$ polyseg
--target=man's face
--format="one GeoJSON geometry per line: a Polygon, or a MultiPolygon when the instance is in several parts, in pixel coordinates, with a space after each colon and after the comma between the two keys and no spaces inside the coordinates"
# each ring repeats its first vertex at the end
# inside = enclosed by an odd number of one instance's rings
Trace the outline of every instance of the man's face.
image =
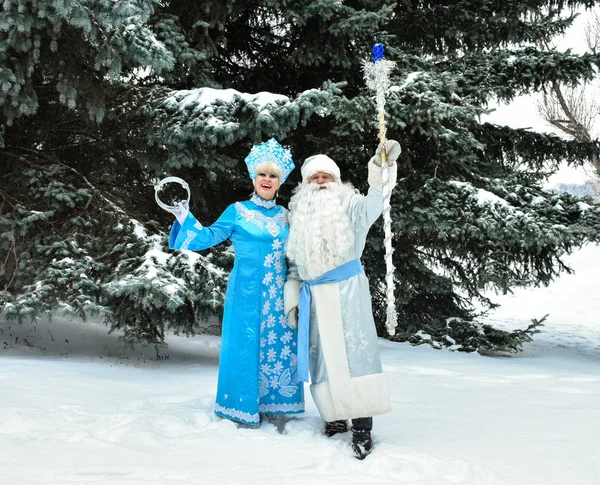
{"type": "MultiPolygon", "coordinates": [[[[313,175],[309,178],[309,183],[313,183],[321,185],[327,183],[333,182],[333,178],[331,174],[324,172],[318,172],[313,175]]],[[[321,187],[324,188],[326,187],[321,187]]]]}

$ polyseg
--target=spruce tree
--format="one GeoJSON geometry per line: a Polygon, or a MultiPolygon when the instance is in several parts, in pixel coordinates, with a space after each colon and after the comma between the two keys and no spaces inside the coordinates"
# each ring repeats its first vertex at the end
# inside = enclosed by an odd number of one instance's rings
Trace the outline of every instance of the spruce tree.
{"type": "MultiPolygon", "coordinates": [[[[163,342],[166,328],[191,335],[201,329],[201,321],[221,311],[231,255],[225,246],[200,255],[168,252],[164,230],[173,220],[154,204],[154,184],[164,174],[179,169],[194,188],[193,209],[200,219],[213,220],[226,205],[249,194],[252,185],[239,169],[241,157],[261,136],[284,135],[329,103],[335,87],[317,88],[293,97],[264,95],[217,90],[199,110],[188,104],[180,112],[178,102],[220,85],[210,76],[213,69],[209,61],[215,48],[203,33],[209,24],[198,17],[188,26],[178,18],[176,1],[166,7],[157,1],[28,1],[5,1],[0,16],[0,141],[2,150],[0,244],[8,256],[0,268],[0,308],[5,318],[34,319],[61,311],[84,318],[100,314],[113,330],[123,330],[128,341],[163,342]],[[179,135],[177,124],[167,132],[159,129],[172,112],[192,118],[179,135]],[[222,120],[226,130],[209,131],[212,122],[219,128],[222,120]]],[[[209,12],[213,26],[226,17],[209,12]]],[[[180,18],[190,20],[185,4],[180,18]]]]}
{"type": "MultiPolygon", "coordinates": [[[[317,152],[329,153],[340,165],[345,178],[365,191],[365,165],[376,144],[376,119],[372,96],[365,88],[361,66],[375,40],[387,44],[387,57],[397,62],[388,99],[388,133],[405,147],[400,162],[401,181],[392,198],[396,250],[394,258],[399,285],[396,292],[400,321],[397,338],[471,351],[516,351],[538,330],[543,315],[527,328],[509,334],[477,322],[475,307],[495,308],[488,291],[507,292],[516,287],[546,285],[567,268],[561,257],[596,236],[596,208],[568,195],[543,192],[542,181],[563,161],[579,165],[596,150],[594,144],[571,142],[552,136],[479,122],[491,101],[509,101],[518,95],[538,91],[555,82],[575,84],[594,76],[598,56],[536,50],[538,43],[561,34],[572,23],[571,7],[590,6],[595,2],[536,2],[499,4],[495,2],[402,2],[294,2],[229,4],[221,10],[209,8],[200,13],[208,41],[215,51],[208,61],[214,69],[213,85],[255,92],[298,93],[330,81],[342,88],[325,116],[314,117],[285,138],[298,160],[317,152]]],[[[383,256],[381,230],[372,232],[365,257],[381,335],[385,335],[383,324],[383,256]]],[[[190,120],[172,112],[155,125],[164,140],[190,120]]]]}
{"type": "MultiPolygon", "coordinates": [[[[7,317],[32,317],[62,308],[82,316],[95,312],[132,338],[161,343],[166,328],[194,334],[202,317],[219,312],[231,257],[226,244],[198,255],[166,252],[165,231],[173,219],[153,204],[153,184],[165,175],[180,175],[192,188],[192,212],[207,225],[231,202],[247,197],[251,189],[243,161],[252,144],[274,136],[290,147],[297,164],[312,153],[326,153],[339,163],[344,179],[366,190],[366,163],[377,146],[375,105],[363,81],[362,66],[374,42],[384,42],[388,59],[397,61],[387,102],[388,137],[399,140],[404,150],[399,161],[400,181],[392,196],[392,204],[399,325],[397,338],[472,351],[517,351],[541,323],[508,334],[478,322],[474,304],[493,309],[488,290],[506,292],[518,286],[546,285],[567,268],[561,257],[597,235],[598,207],[574,197],[542,191],[542,180],[563,160],[579,165],[597,149],[595,143],[579,143],[552,136],[479,122],[492,100],[509,101],[517,95],[542,90],[554,82],[574,85],[595,75],[598,56],[536,50],[539,40],[559,36],[572,21],[571,8],[592,6],[596,2],[426,2],[269,0],[181,2],[173,1],[6,1],[0,16],[0,92],[2,137],[2,248],[16,242],[18,267],[5,266],[1,276],[4,283],[14,269],[16,275],[4,297],[7,317]]],[[[364,260],[370,280],[379,330],[385,336],[383,291],[384,258],[380,223],[371,232],[364,260]]],[[[281,192],[284,205],[300,175],[297,169],[281,192]]]]}
{"type": "MultiPolygon", "coordinates": [[[[411,8],[405,3],[396,7],[396,17],[387,26],[397,37],[390,49],[390,58],[397,59],[396,87],[389,96],[389,131],[401,133],[404,150],[401,167],[401,182],[393,197],[395,217],[400,319],[404,324],[399,336],[417,342],[424,338],[435,345],[482,351],[518,351],[536,330],[545,316],[533,320],[529,328],[507,334],[477,322],[473,306],[475,301],[488,310],[496,306],[489,298],[490,290],[506,293],[517,287],[546,285],[567,269],[562,256],[588,241],[596,241],[598,209],[567,194],[555,194],[542,190],[543,179],[562,161],[577,165],[589,159],[597,150],[595,143],[581,143],[527,130],[516,130],[479,121],[491,101],[509,102],[517,95],[546,89],[556,82],[574,85],[595,76],[598,55],[576,56],[570,52],[538,51],[535,46],[563,32],[573,19],[570,7],[591,6],[595,2],[462,2],[454,4],[432,2],[427,9],[411,8]]],[[[350,106],[363,106],[359,98],[349,102],[350,106]]],[[[375,260],[381,260],[381,251],[374,250],[375,260]]],[[[379,281],[374,282],[374,290],[380,289],[379,281]]]]}

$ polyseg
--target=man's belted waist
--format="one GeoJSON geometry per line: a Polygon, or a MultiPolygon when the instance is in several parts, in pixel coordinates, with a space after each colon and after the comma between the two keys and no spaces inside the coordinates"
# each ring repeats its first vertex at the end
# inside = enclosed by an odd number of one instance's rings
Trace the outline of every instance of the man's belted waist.
{"type": "Polygon", "coordinates": [[[311,307],[311,294],[310,287],[323,284],[338,283],[363,272],[363,268],[359,259],[354,259],[312,280],[303,281],[301,285],[298,320],[298,375],[299,381],[308,382],[309,337],[309,323],[311,307]]]}

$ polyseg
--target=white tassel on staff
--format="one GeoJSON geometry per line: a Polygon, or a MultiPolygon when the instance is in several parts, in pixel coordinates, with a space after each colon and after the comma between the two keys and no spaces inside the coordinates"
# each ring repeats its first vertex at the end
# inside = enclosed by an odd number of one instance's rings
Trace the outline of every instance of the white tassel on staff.
{"type": "Polygon", "coordinates": [[[384,233],[384,242],[386,257],[386,297],[387,301],[386,318],[386,325],[389,335],[394,335],[397,324],[397,316],[394,293],[395,286],[394,279],[394,267],[392,257],[393,253],[390,206],[390,191],[388,179],[387,155],[385,149],[386,134],[385,113],[385,95],[390,86],[390,74],[394,66],[394,62],[383,59],[383,45],[378,43],[373,47],[373,61],[366,60],[363,64],[364,76],[367,87],[375,92],[378,114],[379,140],[383,147],[381,154],[384,207],[383,211],[384,233]]]}

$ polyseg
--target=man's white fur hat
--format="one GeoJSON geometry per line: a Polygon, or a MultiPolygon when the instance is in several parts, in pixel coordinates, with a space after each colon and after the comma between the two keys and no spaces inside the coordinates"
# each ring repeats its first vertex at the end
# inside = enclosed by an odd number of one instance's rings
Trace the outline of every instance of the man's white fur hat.
{"type": "Polygon", "coordinates": [[[324,172],[330,174],[333,178],[335,182],[341,182],[340,169],[334,161],[326,155],[322,154],[317,154],[306,159],[301,167],[302,181],[304,183],[308,183],[311,177],[318,172],[324,172]]]}

